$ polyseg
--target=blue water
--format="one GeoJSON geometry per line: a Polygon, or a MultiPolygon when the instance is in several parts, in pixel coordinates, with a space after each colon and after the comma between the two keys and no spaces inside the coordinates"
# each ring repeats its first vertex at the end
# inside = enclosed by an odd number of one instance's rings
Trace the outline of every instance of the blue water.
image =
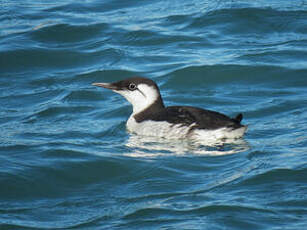
{"type": "Polygon", "coordinates": [[[204,0],[178,1],[165,0],[149,1],[49,1],[17,1],[1,0],[0,8],[0,229],[179,229],[269,229],[306,229],[307,222],[307,1],[264,0],[248,1],[214,1],[204,0]],[[125,123],[131,112],[131,106],[118,94],[91,86],[92,82],[112,82],[136,75],[148,77],[157,81],[166,105],[191,105],[218,111],[233,116],[240,112],[244,115],[243,123],[250,126],[243,140],[211,146],[196,146],[188,141],[171,141],[135,136],[126,132],[125,123]]]}

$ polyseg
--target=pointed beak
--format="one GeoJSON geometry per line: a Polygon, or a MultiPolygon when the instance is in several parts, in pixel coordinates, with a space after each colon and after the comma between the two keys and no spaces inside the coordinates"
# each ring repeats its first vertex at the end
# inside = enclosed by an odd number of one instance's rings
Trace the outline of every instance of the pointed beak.
{"type": "Polygon", "coordinates": [[[101,87],[108,89],[115,90],[119,90],[117,86],[111,83],[94,83],[91,85],[101,87]]]}

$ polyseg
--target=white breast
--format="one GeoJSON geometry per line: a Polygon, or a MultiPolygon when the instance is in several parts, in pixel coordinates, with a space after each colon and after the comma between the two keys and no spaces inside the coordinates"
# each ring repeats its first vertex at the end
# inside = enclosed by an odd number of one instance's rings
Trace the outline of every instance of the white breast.
{"type": "Polygon", "coordinates": [[[178,139],[185,138],[188,136],[190,128],[190,127],[194,125],[188,126],[182,126],[179,124],[174,124],[176,125],[163,121],[144,121],[139,123],[135,121],[135,119],[131,115],[129,119],[127,122],[127,128],[130,132],[145,136],[153,136],[163,138],[174,139],[178,139]]]}

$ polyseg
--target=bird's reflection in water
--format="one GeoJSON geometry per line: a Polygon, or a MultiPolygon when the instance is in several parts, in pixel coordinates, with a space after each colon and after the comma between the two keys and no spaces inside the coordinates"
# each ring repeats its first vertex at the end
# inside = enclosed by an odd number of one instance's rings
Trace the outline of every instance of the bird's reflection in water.
{"type": "Polygon", "coordinates": [[[132,152],[125,154],[134,157],[154,157],[172,155],[206,155],[217,156],[222,155],[233,154],[243,152],[248,150],[249,146],[247,142],[242,138],[238,139],[228,139],[212,141],[203,141],[203,142],[187,140],[177,139],[168,139],[146,136],[137,135],[131,134],[126,144],[126,146],[132,150],[132,152]]]}

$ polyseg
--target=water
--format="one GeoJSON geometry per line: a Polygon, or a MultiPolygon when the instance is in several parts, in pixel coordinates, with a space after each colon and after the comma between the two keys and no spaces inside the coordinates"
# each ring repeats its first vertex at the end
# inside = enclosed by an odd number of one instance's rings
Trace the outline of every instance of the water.
{"type": "Polygon", "coordinates": [[[0,229],[228,229],[305,229],[307,225],[307,33],[307,5],[305,1],[167,1],[54,1],[50,4],[43,1],[13,1],[1,0],[0,5],[0,225],[0,229]],[[148,76],[157,82],[167,105],[192,105],[222,112],[231,116],[241,112],[245,115],[242,123],[250,125],[245,138],[237,142],[210,146],[197,146],[188,142],[159,140],[131,135],[125,131],[125,122],[131,112],[131,107],[123,98],[109,91],[90,86],[94,82],[112,82],[135,75],[148,76]]]}

